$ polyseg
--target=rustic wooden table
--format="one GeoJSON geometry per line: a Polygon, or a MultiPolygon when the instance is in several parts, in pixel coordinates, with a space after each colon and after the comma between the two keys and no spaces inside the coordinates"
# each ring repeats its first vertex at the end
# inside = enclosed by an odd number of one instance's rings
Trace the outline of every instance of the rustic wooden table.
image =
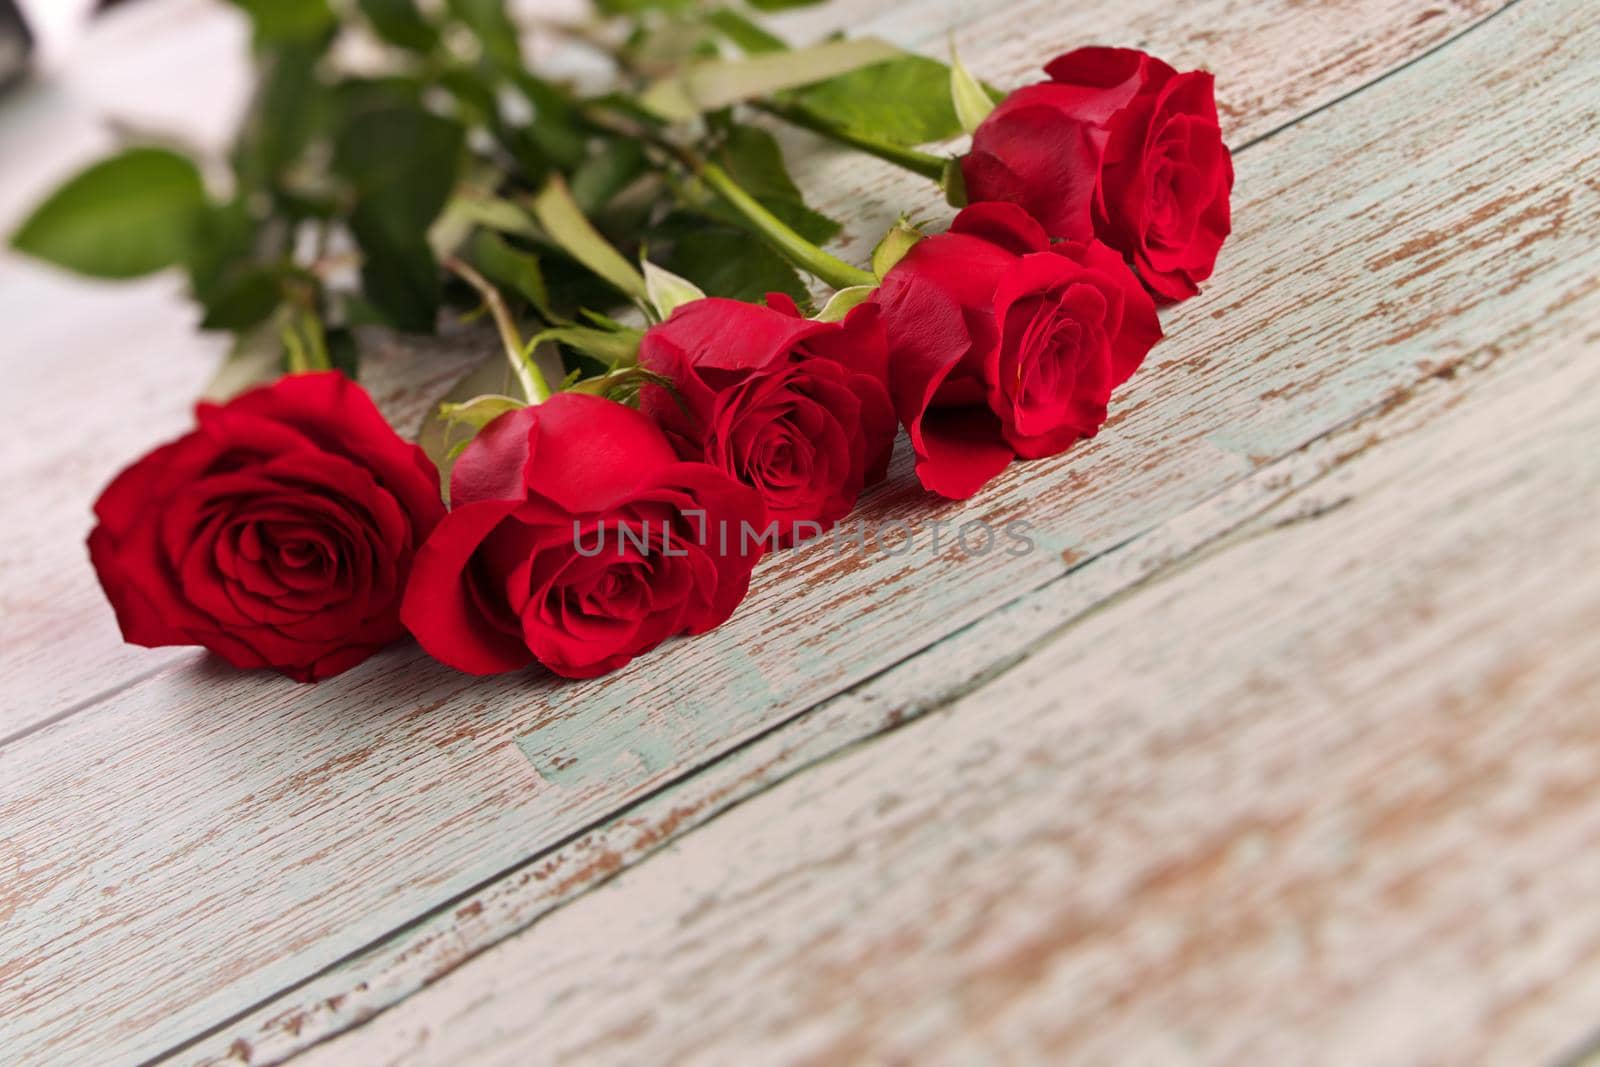
{"type": "MultiPolygon", "coordinates": [[[[474,681],[400,647],[316,688],[225,669],[195,652],[123,648],[81,548],[93,496],[119,465],[182,428],[218,354],[170,280],[97,287],[0,257],[6,431],[0,434],[0,1063],[13,1064],[900,1063],[1531,1064],[1579,1057],[1600,1026],[1600,24],[1591,0],[1121,0],[838,0],[781,22],[796,41],[842,25],[938,53],[952,30],[968,63],[1001,85],[1027,81],[1040,57],[1081,42],[1129,43],[1213,71],[1237,167],[1236,232],[1206,293],[1167,315],[1170,336],[1121,395],[1106,433],[1058,459],[1016,466],[972,501],[928,512],[905,467],[864,503],[868,518],[1031,520],[1042,550],[1026,555],[784,553],[763,563],[752,597],[726,627],[593,683],[557,685],[533,673],[474,681]]],[[[64,76],[0,107],[0,225],[110,141],[103,114],[220,144],[247,83],[241,21],[223,5],[173,0],[113,17],[64,76]]],[[[839,246],[857,256],[900,210],[938,211],[919,180],[796,140],[799,177],[849,227],[839,246]]],[[[372,386],[406,424],[479,353],[442,346],[387,357],[372,386]]]]}

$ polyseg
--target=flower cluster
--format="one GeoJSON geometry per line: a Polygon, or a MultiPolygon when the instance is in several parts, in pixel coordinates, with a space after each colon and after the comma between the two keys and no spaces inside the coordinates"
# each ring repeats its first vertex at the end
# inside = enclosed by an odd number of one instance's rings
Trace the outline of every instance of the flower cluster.
{"type": "MultiPolygon", "coordinates": [[[[920,486],[944,499],[970,498],[1013,461],[1056,456],[1103,427],[1112,398],[1163,335],[1157,308],[1196,294],[1229,231],[1230,158],[1220,134],[1210,74],[1180,72],[1141,51],[1087,47],[1048,63],[1048,80],[997,98],[957,63],[950,70],[951,100],[973,138],[964,158],[940,161],[808,118],[804,125],[942,180],[960,210],[941,233],[899,224],[879,247],[870,272],[839,262],[805,236],[803,203],[745,188],[733,169],[641,130],[655,161],[797,266],[840,290],[815,314],[785,291],[754,300],[712,295],[681,274],[645,262],[641,272],[594,226],[559,175],[521,204],[528,231],[636,303],[643,325],[563,314],[506,231],[481,234],[473,256],[441,256],[448,277],[484,302],[499,327],[522,396],[481,396],[445,406],[436,428],[473,434],[465,447],[434,454],[450,467],[446,511],[436,462],[392,431],[363,390],[338,370],[307,367],[218,404],[201,404],[196,429],[123,471],[98,501],[90,555],[128,641],[144,645],[201,644],[241,667],[271,666],[306,682],[337,674],[408,631],[431,656],[458,670],[484,675],[538,664],[564,677],[587,678],[616,669],[673,636],[706,632],[729,618],[746,594],[759,557],[816,539],[851,512],[866,487],[887,477],[898,431],[905,429],[920,486]],[[542,328],[526,343],[504,290],[527,295],[542,328]],[[548,353],[565,351],[574,371],[552,389],[548,353]]],[[[790,90],[768,94],[768,114],[795,118],[804,100],[790,90]]],[[[285,343],[307,339],[303,320],[288,319],[285,343]]],[[[644,96],[671,113],[670,96],[644,96]]]]}

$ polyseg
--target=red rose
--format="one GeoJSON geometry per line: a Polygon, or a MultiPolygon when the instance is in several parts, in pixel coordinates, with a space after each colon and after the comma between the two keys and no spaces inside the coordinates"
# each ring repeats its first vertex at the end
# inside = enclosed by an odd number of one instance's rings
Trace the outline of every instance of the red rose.
{"type": "Polygon", "coordinates": [[[408,627],[432,656],[449,665],[474,674],[498,673],[538,661],[564,677],[589,678],[617,668],[673,635],[708,631],[727,619],[745,595],[760,543],[744,536],[742,526],[759,533],[767,521],[758,495],[708,465],[680,461],[659,429],[644,414],[607,399],[561,392],[540,404],[502,415],[483,430],[462,454],[451,475],[451,511],[420,551],[401,613],[408,627]]]}
{"type": "Polygon", "coordinates": [[[1060,453],[1078,438],[1094,436],[1104,420],[1111,391],[1134,373],[1161,332],[1152,300],[1117,254],[1097,241],[1052,244],[1041,226],[1015,204],[985,203],[962,210],[948,233],[921,240],[887,275],[876,298],[882,307],[891,351],[891,388],[898,413],[910,433],[922,485],[949,498],[967,498],[1015,457],[1034,458],[1060,453]]]}
{"type": "Polygon", "coordinates": [[[841,324],[805,320],[787,295],[770,294],[767,308],[725,299],[701,299],[681,306],[668,321],[647,331],[640,350],[640,365],[671,380],[673,389],[648,384],[641,392],[641,409],[658,422],[683,458],[706,462],[759,491],[785,543],[805,536],[795,525],[810,522],[812,535],[831,526],[852,508],[863,486],[884,477],[897,427],[886,384],[888,354],[878,309],[867,304],[853,310],[841,324]]]}
{"type": "Polygon", "coordinates": [[[397,437],[364,391],[339,373],[292,375],[221,405],[199,404],[197,430],[147,455],[117,477],[94,505],[99,522],[88,539],[91,558],[127,641],[145,646],[202,645],[242,668],[271,666],[300,681],[314,681],[343,671],[404,634],[398,610],[416,548],[444,515],[437,472],[421,450],[397,437]]]}
{"type": "Polygon", "coordinates": [[[1197,293],[1197,283],[1210,276],[1221,245],[1230,232],[1231,157],[1221,138],[1210,73],[1179,73],[1160,60],[1136,50],[1095,47],[1076,50],[1052,61],[1045,69],[1052,80],[1015,91],[994,110],[974,133],[972,150],[962,163],[969,201],[1012,201],[1035,215],[1053,237],[1073,239],[1099,238],[1133,262],[1145,284],[1160,298],[1175,302],[1197,293]]]}

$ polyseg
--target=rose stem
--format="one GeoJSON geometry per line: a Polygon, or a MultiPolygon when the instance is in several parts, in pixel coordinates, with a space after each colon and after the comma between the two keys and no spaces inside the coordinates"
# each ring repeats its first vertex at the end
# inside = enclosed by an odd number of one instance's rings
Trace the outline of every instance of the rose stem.
{"type": "Polygon", "coordinates": [[[809,272],[836,289],[877,285],[877,278],[869,272],[853,266],[831,255],[806,239],[774,215],[743,189],[718,165],[707,160],[687,160],[695,174],[761,232],[775,248],[797,266],[809,272]]]}
{"type": "Polygon", "coordinates": [[[854,148],[937,182],[942,182],[949,162],[946,158],[897,145],[851,131],[844,127],[801,108],[760,100],[754,104],[757,109],[843,145],[854,148]]]}
{"type": "Polygon", "coordinates": [[[536,404],[550,398],[551,390],[538,367],[524,355],[523,343],[515,323],[503,298],[497,289],[477,271],[458,257],[452,255],[444,257],[442,264],[469,284],[479,293],[496,324],[508,360],[528,402],[536,404]]]}
{"type": "Polygon", "coordinates": [[[878,285],[876,276],[833,256],[806,239],[769,211],[747,192],[721,167],[627,116],[598,104],[587,111],[591,121],[610,130],[642,139],[673,159],[718,194],[790,262],[837,289],[878,285]]]}

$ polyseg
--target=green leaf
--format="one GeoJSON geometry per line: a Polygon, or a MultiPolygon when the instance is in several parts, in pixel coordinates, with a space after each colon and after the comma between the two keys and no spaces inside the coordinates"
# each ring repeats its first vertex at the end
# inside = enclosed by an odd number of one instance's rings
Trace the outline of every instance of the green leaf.
{"type": "Polygon", "coordinates": [[[963,129],[969,133],[975,131],[997,104],[984,88],[962,63],[952,41],[951,50],[950,89],[954,110],[963,129]]]}
{"type": "MultiPolygon", "coordinates": [[[[671,121],[688,120],[703,112],[714,111],[754,98],[823,81],[904,54],[893,46],[873,38],[831,41],[805,49],[759,55],[739,60],[724,60],[696,63],[651,85],[640,98],[642,106],[671,121]]],[[[941,74],[938,91],[947,108],[949,103],[941,74]]]]}
{"type": "Polygon", "coordinates": [[[881,280],[925,235],[903,216],[884,236],[874,250],[872,257],[872,271],[881,280]]]}
{"type": "Polygon", "coordinates": [[[468,408],[474,416],[503,414],[507,408],[498,411],[486,401],[481,407],[473,407],[473,401],[480,397],[493,396],[517,403],[508,393],[514,388],[513,377],[505,361],[492,359],[483,362],[454,382],[430,409],[417,433],[417,442],[440,471],[442,494],[448,499],[450,472],[455,458],[475,434],[475,429],[470,420],[446,420],[440,412],[448,405],[453,413],[468,408]]]}
{"type": "Polygon", "coordinates": [[[824,0],[747,0],[751,7],[762,12],[775,12],[813,6],[826,1],[824,0]]]}
{"type": "Polygon", "coordinates": [[[693,283],[645,259],[642,264],[647,286],[649,304],[655,311],[659,319],[664,321],[680,306],[706,297],[706,293],[693,283]]]}
{"type": "Polygon", "coordinates": [[[279,184],[278,178],[300,155],[331,112],[331,96],[315,74],[321,49],[307,44],[282,45],[258,60],[261,67],[257,91],[252,100],[233,151],[234,166],[244,185],[251,188],[268,188],[279,184]]]}
{"type": "Polygon", "coordinates": [[[591,271],[631,298],[642,301],[648,298],[643,275],[595,229],[583,213],[563,180],[553,175],[541,192],[531,199],[529,206],[550,240],[591,271]]]}
{"type": "Polygon", "coordinates": [[[246,199],[241,196],[222,204],[208,204],[195,216],[186,263],[193,295],[202,303],[209,301],[216,293],[235,279],[254,253],[257,236],[257,223],[250,213],[246,199]]]}
{"type": "Polygon", "coordinates": [[[435,328],[442,289],[437,261],[425,239],[396,233],[392,226],[363,205],[357,208],[350,220],[351,230],[362,252],[361,278],[363,291],[373,308],[381,314],[387,324],[407,332],[427,333],[435,328]]]}
{"type": "Polygon", "coordinates": [[[832,322],[842,321],[850,311],[864,303],[877,292],[877,287],[864,285],[849,287],[835,292],[825,305],[814,317],[817,321],[832,322]]]}
{"type": "Polygon", "coordinates": [[[315,40],[335,26],[336,19],[326,0],[231,0],[249,15],[253,24],[256,43],[260,45],[273,45],[288,42],[315,40]]]}
{"type": "Polygon", "coordinates": [[[964,173],[961,167],[961,160],[953,158],[945,164],[940,184],[945,193],[947,202],[951,206],[958,209],[967,206],[968,202],[964,173]]]}
{"type": "Polygon", "coordinates": [[[652,255],[675,273],[691,279],[709,295],[755,303],[772,291],[784,292],[803,304],[809,300],[809,293],[798,275],[785,259],[762,241],[752,240],[748,231],[730,226],[708,224],[702,219],[682,214],[669,218],[656,233],[671,242],[670,253],[659,257],[652,242],[652,255]]]}
{"type": "Polygon", "coordinates": [[[13,248],[87,276],[117,279],[138,277],[184,261],[190,249],[196,222],[206,203],[200,175],[194,164],[183,156],[161,148],[134,148],[96,164],[67,181],[33,212],[12,237],[13,248]]]}
{"type": "Polygon", "coordinates": [[[419,13],[413,0],[359,0],[359,7],[379,36],[390,43],[413,52],[425,53],[431,51],[438,42],[438,31],[419,13]]]}
{"type": "Polygon", "coordinates": [[[526,407],[526,403],[507,396],[496,394],[484,394],[459,403],[443,402],[438,406],[439,418],[445,422],[470,427],[473,432],[480,431],[503,414],[526,407]]]}
{"type": "MultiPolygon", "coordinates": [[[[774,137],[765,130],[752,126],[732,125],[716,154],[717,159],[740,186],[770,211],[807,240],[816,244],[825,243],[840,231],[839,223],[809,208],[789,174],[779,145],[774,137]]],[[[740,221],[735,213],[730,210],[726,213],[730,221],[740,221]]]]}
{"type": "Polygon", "coordinates": [[[566,171],[575,168],[585,158],[587,140],[580,112],[561,89],[519,68],[512,75],[512,80],[532,108],[533,115],[526,132],[547,158],[566,171]]]}
{"type": "Polygon", "coordinates": [[[389,106],[355,115],[343,130],[336,146],[332,168],[355,186],[361,206],[369,215],[368,221],[388,228],[394,241],[420,239],[445,204],[457,180],[464,134],[462,128],[455,122],[413,107],[389,106]]]}
{"type": "Polygon", "coordinates": [[[949,91],[949,69],[943,64],[923,56],[906,55],[862,68],[788,95],[787,102],[799,105],[851,131],[900,145],[915,145],[948,139],[963,132],[949,91]]]}
{"type": "Polygon", "coordinates": [[[735,10],[723,8],[712,11],[705,16],[705,21],[714,29],[746,54],[757,54],[786,51],[787,44],[735,10]]]}
{"type": "Polygon", "coordinates": [[[359,197],[348,222],[362,253],[363,292],[395,328],[426,333],[434,328],[441,294],[437,263],[427,241],[427,231],[449,198],[459,167],[464,132],[456,123],[424,111],[394,105],[359,114],[348,123],[335,148],[333,169],[352,183],[359,197]]]}
{"type": "Polygon", "coordinates": [[[199,329],[234,331],[249,329],[267,319],[282,299],[282,273],[273,268],[253,268],[241,273],[219,286],[203,301],[204,313],[199,329]]]}
{"type": "Polygon", "coordinates": [[[508,69],[521,69],[522,55],[516,27],[507,13],[505,0],[448,0],[448,10],[458,19],[469,27],[479,39],[486,57],[497,66],[508,69]]]}
{"type": "Polygon", "coordinates": [[[573,197],[586,214],[597,213],[614,197],[649,169],[649,162],[643,146],[638,140],[617,138],[610,140],[596,153],[588,157],[572,175],[570,185],[573,197]]]}
{"type": "Polygon", "coordinates": [[[358,378],[359,353],[357,341],[351,328],[339,327],[326,330],[325,342],[331,366],[353,380],[358,378]]]}
{"type": "Polygon", "coordinates": [[[532,253],[515,248],[494,232],[481,229],[473,238],[470,256],[472,263],[491,281],[503,290],[508,289],[520,295],[547,320],[557,319],[550,309],[549,296],[538,257],[532,253]]]}
{"type": "Polygon", "coordinates": [[[643,332],[634,328],[615,331],[578,326],[561,326],[542,331],[527,341],[526,352],[530,354],[541,344],[554,343],[569,347],[609,367],[635,363],[643,332]]]}

